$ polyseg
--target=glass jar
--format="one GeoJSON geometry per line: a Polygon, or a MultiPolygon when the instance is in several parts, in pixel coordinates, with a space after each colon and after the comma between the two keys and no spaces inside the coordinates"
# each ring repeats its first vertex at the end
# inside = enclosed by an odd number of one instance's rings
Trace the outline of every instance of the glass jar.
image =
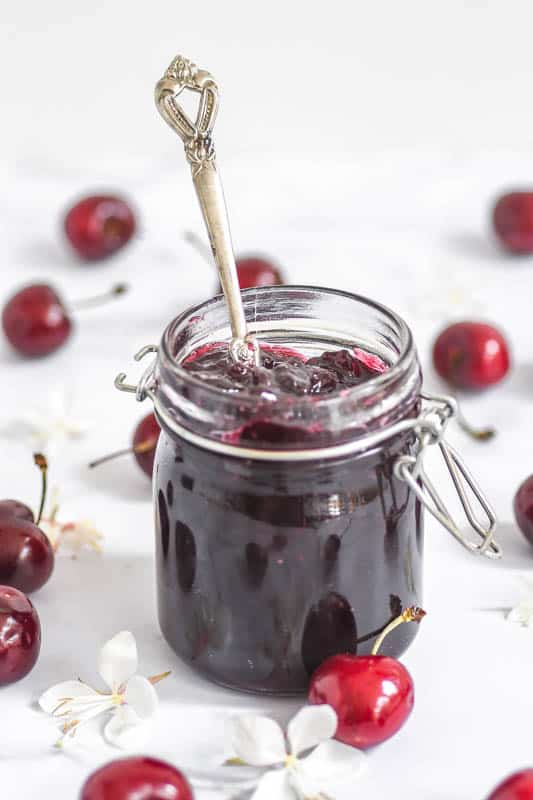
{"type": "MultiPolygon", "coordinates": [[[[117,379],[118,387],[151,397],[162,429],[156,455],[153,480],[156,517],[156,551],[159,621],[164,637],[184,661],[215,682],[241,690],[279,694],[304,692],[314,669],[333,653],[369,653],[375,638],[404,607],[422,604],[423,505],[470,549],[496,558],[500,552],[492,537],[494,521],[491,510],[456,453],[443,440],[444,429],[455,408],[447,398],[426,399],[421,393],[421,371],[411,333],[404,321],[388,309],[365,298],[329,289],[278,286],[246,290],[242,295],[249,329],[260,342],[294,349],[308,357],[339,348],[357,348],[384,361],[389,369],[364,383],[332,395],[280,396],[231,394],[202,381],[180,364],[209,344],[231,339],[224,298],[220,296],[182,314],[166,328],[160,347],[144,348],[139,356],[156,349],[159,355],[136,388],[124,384],[124,374],[117,379]],[[422,451],[430,444],[439,444],[468,516],[482,543],[466,541],[422,469],[422,451]],[[465,479],[476,494],[489,519],[488,528],[477,521],[464,489],[465,479]]],[[[415,637],[418,626],[404,624],[387,637],[382,653],[399,656],[415,637]]]]}

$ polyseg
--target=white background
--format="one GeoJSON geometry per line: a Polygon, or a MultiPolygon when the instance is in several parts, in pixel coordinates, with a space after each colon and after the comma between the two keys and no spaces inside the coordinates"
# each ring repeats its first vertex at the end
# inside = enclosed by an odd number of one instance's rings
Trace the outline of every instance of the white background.
{"type": "MultiPolygon", "coordinates": [[[[0,341],[1,429],[34,404],[45,409],[56,391],[68,392],[74,415],[94,422],[87,438],[54,446],[50,482],[60,488],[64,518],[91,518],[106,536],[103,556],[59,557],[52,582],[33,598],[43,621],[43,651],[29,679],[1,691],[0,779],[5,800],[33,800],[46,790],[59,800],[71,799],[100,756],[82,753],[71,758],[50,749],[56,733],[33,702],[52,683],[79,675],[94,681],[98,646],[123,627],[137,635],[144,674],[172,667],[174,675],[159,687],[162,711],[147,750],[188,769],[216,764],[224,718],[236,708],[260,707],[287,717],[298,703],[255,700],[211,687],[179,665],[157,631],[153,600],[150,485],[128,458],[89,473],[88,460],[127,443],[136,420],[149,409],[112,389],[113,375],[123,369],[136,376],[130,355],[140,346],[158,339],[165,324],[184,307],[207,296],[213,289],[213,273],[181,239],[183,230],[202,230],[182,150],[153,107],[153,85],[178,50],[214,72],[224,89],[216,139],[238,250],[261,249],[278,258],[292,282],[324,283],[374,296],[404,314],[415,332],[429,388],[440,388],[429,364],[430,343],[449,319],[477,316],[499,323],[512,343],[515,368],[505,387],[464,400],[465,410],[476,423],[493,422],[500,434],[489,446],[472,443],[456,430],[451,433],[497,508],[506,558],[497,565],[474,560],[433,524],[428,524],[425,604],[429,615],[406,659],[418,691],[415,714],[399,735],[370,756],[366,777],[334,796],[370,800],[481,800],[506,773],[533,762],[531,742],[533,636],[507,623],[502,612],[521,595],[519,576],[531,570],[533,554],[514,527],[511,506],[515,488],[532,470],[531,261],[504,256],[490,235],[487,216],[494,196],[504,188],[532,183],[531,6],[525,2],[308,3],[65,3],[12,3],[2,10],[2,154],[8,177],[0,203],[1,289],[3,299],[19,284],[36,279],[52,281],[66,298],[78,298],[126,278],[133,291],[115,305],[81,315],[72,341],[54,356],[38,361],[22,361],[0,341]],[[101,266],[82,267],[65,247],[60,230],[61,213],[74,196],[101,186],[127,192],[138,207],[143,235],[119,257],[101,266]]],[[[35,503],[37,483],[28,442],[4,440],[1,446],[2,494],[35,503]]]]}

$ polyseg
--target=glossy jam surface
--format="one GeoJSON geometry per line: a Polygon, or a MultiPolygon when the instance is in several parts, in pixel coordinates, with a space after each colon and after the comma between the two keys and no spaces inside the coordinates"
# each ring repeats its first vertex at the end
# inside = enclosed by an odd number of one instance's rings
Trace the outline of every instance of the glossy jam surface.
{"type": "Polygon", "coordinates": [[[378,357],[356,348],[324,352],[318,356],[308,358],[293,348],[261,345],[258,365],[233,362],[225,343],[214,343],[192,353],[183,363],[183,367],[205,382],[231,393],[243,393],[255,395],[266,395],[273,399],[288,395],[302,396],[332,394],[361,384],[385,370],[387,365],[378,357]]]}

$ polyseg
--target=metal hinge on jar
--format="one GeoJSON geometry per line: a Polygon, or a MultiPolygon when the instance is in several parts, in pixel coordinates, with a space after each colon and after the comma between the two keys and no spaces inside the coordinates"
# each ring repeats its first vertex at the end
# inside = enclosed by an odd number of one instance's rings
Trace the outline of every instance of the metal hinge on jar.
{"type": "MultiPolygon", "coordinates": [[[[501,558],[501,548],[494,539],[496,520],[494,510],[459,454],[444,438],[447,426],[458,411],[456,402],[452,397],[424,394],[419,395],[425,404],[418,418],[403,420],[391,426],[345,443],[330,446],[286,451],[251,448],[205,438],[182,426],[175,417],[171,417],[157,403],[154,374],[155,358],[136,385],[126,384],[126,373],[120,373],[115,380],[115,386],[119,390],[135,394],[138,402],[150,397],[160,418],[180,437],[200,447],[229,456],[266,461],[306,461],[312,459],[324,459],[345,456],[375,447],[399,434],[412,430],[417,437],[418,444],[415,455],[402,455],[395,461],[394,470],[397,478],[408,484],[424,506],[454,537],[461,544],[471,552],[495,559],[501,558]],[[465,535],[449,511],[424,469],[423,462],[426,449],[434,445],[438,446],[450,475],[470,527],[481,541],[474,540],[465,535]],[[469,497],[470,491],[487,518],[485,522],[477,517],[469,497]]],[[[136,353],[135,360],[139,361],[149,353],[158,353],[158,346],[148,344],[136,353]]]]}
{"type": "Polygon", "coordinates": [[[496,525],[496,517],[492,507],[459,454],[444,438],[448,423],[457,413],[457,405],[454,399],[449,397],[421,394],[422,399],[428,403],[417,420],[414,429],[418,435],[419,445],[417,454],[413,456],[402,456],[397,459],[394,468],[397,477],[408,484],[431,514],[468,550],[495,559],[500,558],[502,554],[501,549],[493,538],[496,525]],[[453,518],[423,467],[423,458],[425,450],[432,445],[438,445],[454,485],[470,527],[481,538],[480,542],[468,538],[453,518]],[[469,490],[485,514],[486,522],[480,521],[473,509],[468,494],[469,490]]]}

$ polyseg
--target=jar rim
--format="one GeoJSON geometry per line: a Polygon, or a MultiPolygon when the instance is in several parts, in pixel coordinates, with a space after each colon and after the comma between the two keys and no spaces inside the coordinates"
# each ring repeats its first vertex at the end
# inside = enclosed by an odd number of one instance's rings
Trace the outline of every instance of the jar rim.
{"type": "MultiPolygon", "coordinates": [[[[321,396],[307,395],[298,398],[299,403],[311,403],[314,407],[318,405],[325,407],[329,404],[338,402],[340,395],[343,399],[354,400],[359,396],[364,397],[396,382],[405,372],[413,360],[414,352],[412,332],[403,318],[387,306],[365,296],[343,290],[313,285],[297,284],[282,284],[273,286],[253,287],[241,291],[244,300],[253,295],[263,297],[288,291],[318,293],[325,295],[342,297],[359,303],[373,309],[388,318],[396,325],[400,348],[398,359],[383,372],[375,375],[362,383],[348,389],[321,396]]],[[[217,306],[222,306],[225,302],[224,296],[220,294],[186,309],[168,324],[162,336],[160,351],[176,376],[199,389],[208,396],[228,399],[228,392],[222,388],[204,382],[191,371],[183,368],[171,351],[172,337],[178,327],[200,313],[217,306]]],[[[257,402],[257,397],[244,392],[234,396],[239,398],[239,403],[244,403],[248,400],[257,402]]],[[[277,406],[282,406],[284,401],[293,402],[292,397],[278,399],[277,406]]],[[[249,327],[252,334],[257,333],[252,323],[249,327]]],[[[268,327],[260,331],[268,336],[268,327]]]]}

